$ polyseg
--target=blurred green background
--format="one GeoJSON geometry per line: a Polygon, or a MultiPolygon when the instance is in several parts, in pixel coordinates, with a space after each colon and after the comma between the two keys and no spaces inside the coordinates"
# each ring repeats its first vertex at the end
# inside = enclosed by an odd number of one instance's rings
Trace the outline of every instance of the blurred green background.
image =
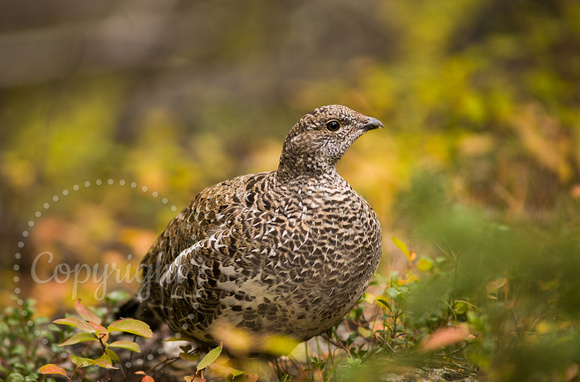
{"type": "MultiPolygon", "coordinates": [[[[556,298],[554,316],[573,323],[580,311],[578,238],[580,230],[580,7],[578,0],[455,0],[438,2],[425,0],[307,1],[88,1],[0,1],[0,235],[2,304],[8,304],[8,296],[16,287],[22,296],[36,297],[41,312],[49,315],[72,306],[71,281],[52,277],[56,264],[100,266],[92,275],[105,272],[104,263],[135,267],[157,235],[194,194],[209,185],[237,175],[275,169],[285,134],[303,114],[323,104],[340,103],[383,121],[387,129],[372,132],[355,143],[339,165],[339,172],[374,206],[383,226],[386,257],[379,270],[385,276],[406,266],[406,259],[390,239],[395,235],[421,254],[466,256],[458,291],[469,294],[491,280],[514,277],[527,306],[541,307],[556,298]],[[34,261],[45,251],[54,254],[54,262],[34,261]],[[34,265],[39,277],[50,282],[35,283],[30,271],[34,265]]],[[[91,278],[78,287],[81,298],[96,300],[102,280],[91,278]]],[[[435,280],[430,293],[446,292],[441,280],[435,280]]],[[[506,304],[514,296],[505,287],[506,304]]]]}

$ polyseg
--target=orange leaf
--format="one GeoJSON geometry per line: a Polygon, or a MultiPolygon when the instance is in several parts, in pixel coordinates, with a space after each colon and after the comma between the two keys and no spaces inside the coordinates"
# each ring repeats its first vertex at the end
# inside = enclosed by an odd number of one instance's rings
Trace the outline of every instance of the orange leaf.
{"type": "Polygon", "coordinates": [[[432,351],[441,348],[455,344],[463,341],[467,339],[470,334],[468,328],[465,326],[457,326],[455,327],[443,327],[437,330],[433,333],[420,345],[420,349],[426,352],[432,351]]]}
{"type": "Polygon", "coordinates": [[[62,368],[54,364],[48,364],[43,366],[42,365],[39,370],[41,374],[58,374],[66,376],[66,371],[62,368]]]}

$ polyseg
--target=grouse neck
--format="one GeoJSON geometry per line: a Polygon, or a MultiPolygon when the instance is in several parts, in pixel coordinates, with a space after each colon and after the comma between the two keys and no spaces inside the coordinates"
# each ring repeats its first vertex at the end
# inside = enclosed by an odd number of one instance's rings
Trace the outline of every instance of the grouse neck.
{"type": "Polygon", "coordinates": [[[299,180],[309,181],[313,179],[324,179],[328,180],[337,178],[341,178],[336,169],[335,163],[328,163],[328,162],[306,156],[295,156],[293,157],[282,154],[280,160],[279,166],[276,172],[276,177],[279,182],[284,183],[299,180]]]}

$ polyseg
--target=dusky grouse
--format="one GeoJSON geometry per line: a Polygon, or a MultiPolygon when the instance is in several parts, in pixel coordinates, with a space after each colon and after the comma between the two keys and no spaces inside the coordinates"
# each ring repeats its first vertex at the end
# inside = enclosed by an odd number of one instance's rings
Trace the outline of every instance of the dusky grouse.
{"type": "Polygon", "coordinates": [[[285,139],[277,171],[245,175],[208,187],[197,195],[170,223],[151,248],[142,262],[143,283],[139,299],[159,315],[173,331],[183,334],[206,346],[217,346],[216,334],[224,327],[235,327],[259,334],[280,334],[304,341],[327,330],[339,321],[358,301],[376,270],[382,252],[381,227],[372,207],[337,173],[335,165],[352,143],[366,132],[383,126],[379,120],[365,116],[344,106],[332,105],[318,108],[302,117],[293,127],[285,139]]]}

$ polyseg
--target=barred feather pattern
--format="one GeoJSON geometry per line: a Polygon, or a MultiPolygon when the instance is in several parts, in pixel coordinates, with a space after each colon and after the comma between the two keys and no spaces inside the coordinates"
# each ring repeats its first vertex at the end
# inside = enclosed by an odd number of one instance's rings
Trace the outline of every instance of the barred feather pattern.
{"type": "Polygon", "coordinates": [[[340,320],[360,298],[377,268],[382,253],[380,224],[370,205],[337,173],[335,165],[352,143],[365,132],[383,126],[380,122],[340,105],[331,105],[316,109],[298,121],[286,138],[277,171],[240,176],[207,188],[197,195],[170,223],[151,248],[142,262],[143,281],[140,298],[165,321],[173,331],[186,335],[205,345],[216,345],[215,332],[225,325],[261,334],[281,334],[303,341],[326,331],[340,320]]]}

